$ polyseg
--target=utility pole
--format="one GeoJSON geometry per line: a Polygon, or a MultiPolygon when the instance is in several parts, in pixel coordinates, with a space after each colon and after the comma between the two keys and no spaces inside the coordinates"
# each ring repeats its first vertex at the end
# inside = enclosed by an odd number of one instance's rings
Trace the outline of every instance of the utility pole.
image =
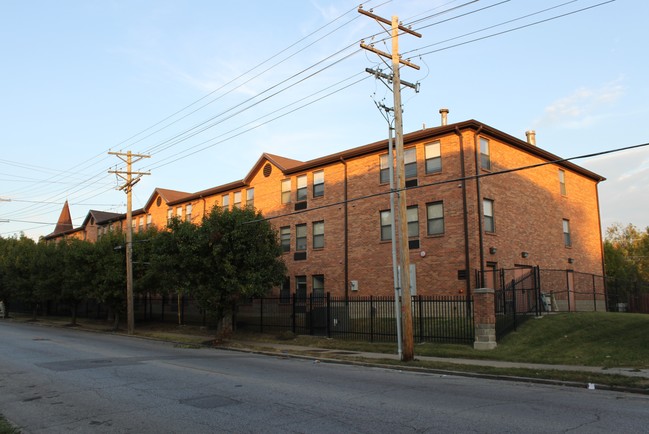
{"type": "Polygon", "coordinates": [[[405,185],[405,174],[403,140],[403,127],[401,101],[401,83],[399,70],[401,63],[418,70],[418,66],[400,58],[398,42],[399,30],[420,38],[421,34],[399,24],[398,17],[393,16],[391,21],[364,10],[359,7],[358,12],[374,19],[378,22],[391,26],[392,54],[386,53],[366,44],[361,42],[360,47],[392,60],[392,74],[394,105],[395,129],[397,192],[397,211],[399,227],[399,242],[398,246],[399,254],[401,286],[402,290],[402,302],[401,306],[402,312],[403,345],[401,358],[404,362],[414,360],[414,339],[412,315],[410,281],[410,268],[408,236],[407,207],[405,185]]]}
{"type": "Polygon", "coordinates": [[[118,188],[124,190],[127,195],[126,239],[126,258],[127,298],[127,331],[129,335],[134,334],[134,317],[133,294],[133,288],[132,233],[132,188],[140,180],[143,175],[149,175],[151,172],[132,172],[132,164],[144,158],[149,158],[149,155],[133,154],[129,151],[125,153],[117,152],[109,152],[108,155],[115,155],[126,163],[126,171],[113,170],[108,172],[116,174],[126,182],[118,188]]]}

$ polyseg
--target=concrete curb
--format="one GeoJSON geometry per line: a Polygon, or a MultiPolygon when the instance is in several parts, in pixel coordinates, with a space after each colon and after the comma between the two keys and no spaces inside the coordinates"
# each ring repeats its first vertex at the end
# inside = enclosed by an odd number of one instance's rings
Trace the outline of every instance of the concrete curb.
{"type": "MultiPolygon", "coordinates": [[[[231,351],[277,357],[299,359],[317,361],[330,364],[341,364],[394,370],[421,373],[486,379],[547,385],[571,387],[576,388],[589,388],[589,383],[537,378],[513,376],[489,374],[472,372],[410,366],[398,366],[376,362],[320,357],[284,352],[279,353],[271,351],[267,351],[256,349],[222,346],[224,347],[210,347],[231,351]]],[[[649,395],[649,389],[643,389],[627,387],[603,385],[597,384],[595,390],[602,390],[649,395]]],[[[461,365],[464,366],[473,366],[471,365],[461,365]]]]}

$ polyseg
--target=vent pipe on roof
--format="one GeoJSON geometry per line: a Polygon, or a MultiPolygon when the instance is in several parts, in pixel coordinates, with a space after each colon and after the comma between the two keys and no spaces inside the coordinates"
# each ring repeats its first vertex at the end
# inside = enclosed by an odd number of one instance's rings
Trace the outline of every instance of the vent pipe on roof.
{"type": "Polygon", "coordinates": [[[446,126],[448,123],[448,116],[449,110],[446,108],[442,108],[438,111],[441,115],[441,124],[442,126],[446,126]]]}
{"type": "Polygon", "coordinates": [[[536,146],[536,134],[534,130],[529,130],[527,131],[526,132],[527,142],[531,145],[536,146]]]}

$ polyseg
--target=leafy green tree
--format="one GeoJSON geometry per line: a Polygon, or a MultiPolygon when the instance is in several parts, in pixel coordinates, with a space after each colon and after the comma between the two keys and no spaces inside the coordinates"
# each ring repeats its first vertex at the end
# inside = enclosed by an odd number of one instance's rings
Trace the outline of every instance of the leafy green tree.
{"type": "Polygon", "coordinates": [[[9,309],[11,304],[12,292],[11,290],[12,286],[11,277],[9,273],[9,265],[13,252],[13,248],[15,243],[15,239],[7,239],[0,237],[0,299],[5,305],[4,314],[5,318],[9,316],[9,309]]]}
{"type": "Polygon", "coordinates": [[[606,229],[606,234],[604,243],[605,265],[606,275],[620,281],[627,282],[644,281],[649,283],[649,226],[643,231],[638,230],[637,226],[630,224],[625,227],[619,224],[615,224],[606,229]]]}
{"type": "Polygon", "coordinates": [[[12,300],[21,302],[27,305],[32,309],[33,315],[33,319],[36,319],[39,300],[38,292],[35,284],[35,279],[38,272],[37,267],[37,248],[35,243],[32,239],[22,236],[20,238],[14,239],[8,251],[8,255],[6,263],[7,269],[8,284],[11,289],[11,296],[12,300]]]}
{"type": "Polygon", "coordinates": [[[126,283],[125,260],[124,237],[121,231],[112,231],[103,235],[93,245],[91,261],[94,266],[93,274],[94,273],[92,294],[98,301],[107,305],[114,318],[113,329],[117,330],[119,326],[120,316],[125,311],[126,291],[126,283]]]}
{"type": "Polygon", "coordinates": [[[210,214],[204,219],[199,229],[199,244],[201,248],[202,268],[198,274],[200,280],[192,290],[194,296],[208,313],[216,317],[218,324],[217,333],[219,337],[226,336],[232,332],[234,325],[234,315],[239,301],[244,298],[264,295],[283,281],[287,269],[281,258],[281,251],[276,232],[268,221],[263,219],[263,215],[251,208],[224,210],[219,207],[214,207],[210,214]]]}
{"type": "Polygon", "coordinates": [[[190,294],[190,290],[198,284],[202,271],[203,261],[200,244],[198,227],[191,223],[175,218],[168,224],[168,230],[160,232],[153,238],[149,252],[150,264],[147,270],[150,275],[148,285],[155,286],[159,295],[168,295],[173,293],[184,294],[190,294]]]}
{"type": "Polygon", "coordinates": [[[92,243],[76,239],[63,240],[56,244],[56,255],[60,260],[62,265],[60,269],[60,283],[58,297],[62,302],[66,303],[70,306],[71,314],[71,325],[77,325],[77,313],[79,304],[89,298],[92,293],[95,270],[93,266],[93,251],[94,247],[92,243]]]}

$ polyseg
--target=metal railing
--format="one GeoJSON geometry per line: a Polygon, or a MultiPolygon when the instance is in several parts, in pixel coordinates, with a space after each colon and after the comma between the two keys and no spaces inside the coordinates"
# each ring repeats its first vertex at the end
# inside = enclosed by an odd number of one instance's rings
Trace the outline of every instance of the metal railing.
{"type": "MultiPolygon", "coordinates": [[[[288,331],[297,334],[318,335],[341,339],[363,340],[371,342],[396,342],[396,327],[394,298],[374,296],[339,297],[328,295],[319,297],[313,296],[302,298],[293,295],[288,298],[270,297],[252,299],[246,304],[239,306],[237,314],[237,327],[244,329],[263,333],[288,331]]],[[[472,343],[474,339],[473,315],[465,297],[453,297],[413,296],[412,304],[414,339],[418,342],[472,343]]]]}

